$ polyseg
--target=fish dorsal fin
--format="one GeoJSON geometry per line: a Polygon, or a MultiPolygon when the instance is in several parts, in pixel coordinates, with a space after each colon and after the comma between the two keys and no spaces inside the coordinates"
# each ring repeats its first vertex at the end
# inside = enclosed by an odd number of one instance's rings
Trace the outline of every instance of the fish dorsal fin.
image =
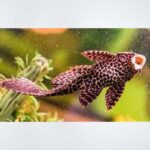
{"type": "Polygon", "coordinates": [[[82,53],[81,54],[85,57],[92,61],[96,62],[100,62],[102,60],[107,60],[114,57],[116,55],[109,52],[98,50],[88,50],[90,51],[85,51],[82,53]]]}
{"type": "Polygon", "coordinates": [[[91,66],[89,65],[78,65],[80,66],[76,66],[72,67],[68,70],[60,74],[53,79],[52,80],[52,84],[55,88],[56,87],[66,84],[70,83],[74,80],[83,75],[84,75],[91,66]]]}

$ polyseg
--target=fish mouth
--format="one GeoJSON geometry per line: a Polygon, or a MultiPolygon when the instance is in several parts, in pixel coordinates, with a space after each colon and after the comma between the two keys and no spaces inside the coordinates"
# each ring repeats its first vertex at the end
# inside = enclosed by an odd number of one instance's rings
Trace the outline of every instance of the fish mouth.
{"type": "Polygon", "coordinates": [[[131,62],[133,63],[134,67],[137,72],[141,73],[142,70],[146,62],[146,57],[143,55],[135,53],[135,54],[132,59],[131,62]]]}

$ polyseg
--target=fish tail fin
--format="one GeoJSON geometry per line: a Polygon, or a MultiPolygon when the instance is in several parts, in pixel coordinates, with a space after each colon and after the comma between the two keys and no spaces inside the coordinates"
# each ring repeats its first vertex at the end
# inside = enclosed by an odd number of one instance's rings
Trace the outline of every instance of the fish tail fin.
{"type": "Polygon", "coordinates": [[[55,87],[49,90],[44,90],[42,89],[36,84],[30,80],[26,78],[14,78],[12,79],[8,79],[1,81],[0,82],[0,87],[5,88],[9,90],[11,90],[18,93],[30,95],[39,97],[52,96],[68,94],[72,92],[72,90],[71,85],[67,85],[67,86],[65,85],[57,87],[55,87]]]}
{"type": "Polygon", "coordinates": [[[80,77],[85,74],[86,74],[87,70],[92,66],[84,65],[80,65],[82,66],[76,66],[63,73],[62,73],[56,77],[52,80],[52,84],[54,87],[54,88],[44,91],[46,90],[41,89],[38,85],[26,78],[16,78],[8,79],[0,81],[0,87],[3,87],[9,90],[12,90],[16,92],[30,95],[37,96],[52,96],[68,94],[74,92],[72,91],[77,91],[79,86],[80,86],[80,83],[77,83],[80,81],[80,77]]]}
{"type": "Polygon", "coordinates": [[[41,96],[45,94],[45,91],[43,90],[37,85],[33,82],[27,79],[28,78],[23,78],[24,77],[20,78],[15,78],[3,80],[0,81],[0,87],[5,88],[9,90],[12,90],[19,93],[31,95],[36,96],[41,96]]]}

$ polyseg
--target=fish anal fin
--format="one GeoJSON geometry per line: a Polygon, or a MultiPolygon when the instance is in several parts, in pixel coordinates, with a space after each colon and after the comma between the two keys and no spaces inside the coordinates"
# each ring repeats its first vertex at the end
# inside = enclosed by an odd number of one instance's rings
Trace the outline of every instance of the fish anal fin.
{"type": "Polygon", "coordinates": [[[105,96],[106,100],[106,103],[107,109],[111,109],[114,105],[115,107],[116,102],[118,101],[122,94],[124,90],[125,84],[118,84],[114,86],[111,86],[107,91],[105,96]]]}
{"type": "Polygon", "coordinates": [[[92,81],[91,84],[84,84],[82,88],[80,89],[79,96],[79,100],[81,104],[81,105],[85,106],[92,102],[94,100],[95,100],[98,95],[99,95],[103,88],[99,86],[97,86],[93,84],[92,85],[92,81]]]}

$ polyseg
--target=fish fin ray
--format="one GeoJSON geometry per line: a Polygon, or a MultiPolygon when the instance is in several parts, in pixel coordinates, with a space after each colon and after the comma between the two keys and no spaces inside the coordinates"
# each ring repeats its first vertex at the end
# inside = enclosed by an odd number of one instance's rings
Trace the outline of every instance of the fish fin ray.
{"type": "Polygon", "coordinates": [[[80,65],[78,66],[72,67],[68,70],[55,77],[56,78],[52,79],[52,84],[55,88],[56,87],[70,83],[74,80],[86,73],[87,71],[91,66],[89,65],[80,65]]]}
{"type": "Polygon", "coordinates": [[[35,96],[39,96],[44,95],[44,91],[37,85],[33,82],[27,79],[27,78],[21,77],[23,78],[18,78],[8,79],[1,81],[1,87],[3,87],[9,90],[12,90],[19,93],[32,95],[35,96]]]}
{"type": "Polygon", "coordinates": [[[122,94],[124,90],[125,84],[117,84],[119,85],[111,86],[106,92],[106,96],[105,94],[106,101],[106,105],[108,109],[111,109],[114,105],[115,107],[116,102],[118,101],[122,94]]]}
{"type": "Polygon", "coordinates": [[[82,53],[81,54],[85,57],[92,61],[96,62],[100,62],[102,60],[107,60],[114,57],[116,55],[109,52],[98,50],[88,50],[90,51],[85,51],[82,53]]]}
{"type": "Polygon", "coordinates": [[[95,100],[98,95],[99,95],[103,88],[99,86],[97,86],[93,84],[85,84],[81,89],[79,93],[79,100],[81,104],[81,105],[85,106],[92,102],[94,100],[95,100]]]}

